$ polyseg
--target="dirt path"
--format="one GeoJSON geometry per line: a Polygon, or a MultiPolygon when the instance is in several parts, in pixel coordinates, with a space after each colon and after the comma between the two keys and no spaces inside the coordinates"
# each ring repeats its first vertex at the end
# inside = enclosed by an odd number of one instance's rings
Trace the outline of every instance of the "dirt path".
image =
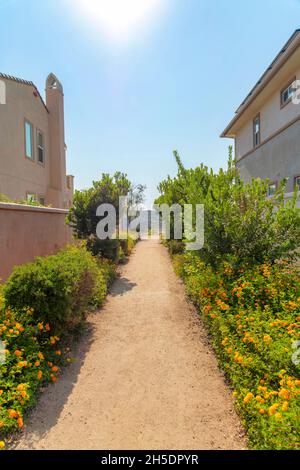
{"type": "Polygon", "coordinates": [[[128,264],[123,269],[121,278],[117,280],[103,310],[90,318],[88,332],[80,343],[75,363],[65,370],[59,382],[47,388],[30,418],[27,426],[17,445],[17,449],[147,449],[151,450],[200,449],[244,449],[245,445],[239,420],[234,411],[230,393],[219,370],[214,356],[207,344],[207,338],[194,310],[185,299],[184,289],[179,279],[175,276],[166,249],[156,241],[145,241],[138,244],[128,264]]]}

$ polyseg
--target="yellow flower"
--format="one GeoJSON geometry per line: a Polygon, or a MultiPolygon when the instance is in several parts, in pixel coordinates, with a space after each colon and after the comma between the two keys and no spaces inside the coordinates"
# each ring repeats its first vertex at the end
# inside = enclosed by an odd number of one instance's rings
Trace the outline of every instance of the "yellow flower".
{"type": "Polygon", "coordinates": [[[289,402],[287,401],[285,401],[282,406],[282,410],[285,412],[286,411],[288,411],[289,406],[289,402]]]}
{"type": "Polygon", "coordinates": [[[257,397],[256,395],[256,401],[262,404],[266,402],[265,401],[262,397],[258,395],[257,397]]]}
{"type": "Polygon", "coordinates": [[[277,409],[278,409],[279,405],[277,404],[275,404],[271,406],[268,411],[270,416],[275,414],[277,409]]]}
{"type": "Polygon", "coordinates": [[[278,412],[278,413],[275,414],[275,419],[277,420],[281,420],[282,418],[282,414],[278,412]]]}
{"type": "Polygon", "coordinates": [[[243,401],[244,401],[245,404],[247,404],[251,401],[254,396],[253,393],[249,392],[245,397],[243,401]]]}
{"type": "Polygon", "coordinates": [[[3,450],[5,447],[5,442],[4,441],[0,441],[0,450],[3,450]]]}
{"type": "Polygon", "coordinates": [[[270,335],[266,335],[263,337],[263,341],[268,344],[269,343],[273,340],[272,339],[270,335]]]}
{"type": "Polygon", "coordinates": [[[289,400],[290,398],[290,394],[289,390],[282,388],[279,393],[278,395],[282,398],[286,399],[284,400],[289,400]]]}
{"type": "Polygon", "coordinates": [[[21,367],[27,367],[27,361],[22,361],[18,363],[18,366],[21,367]]]}

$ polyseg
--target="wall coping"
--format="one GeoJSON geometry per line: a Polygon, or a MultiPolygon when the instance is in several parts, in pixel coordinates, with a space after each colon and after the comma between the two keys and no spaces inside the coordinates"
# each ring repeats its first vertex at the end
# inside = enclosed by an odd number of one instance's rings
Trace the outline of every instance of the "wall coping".
{"type": "Polygon", "coordinates": [[[45,207],[34,206],[22,204],[0,202],[0,210],[10,210],[30,212],[40,212],[44,213],[61,214],[67,215],[69,212],[68,210],[64,209],[45,207]]]}

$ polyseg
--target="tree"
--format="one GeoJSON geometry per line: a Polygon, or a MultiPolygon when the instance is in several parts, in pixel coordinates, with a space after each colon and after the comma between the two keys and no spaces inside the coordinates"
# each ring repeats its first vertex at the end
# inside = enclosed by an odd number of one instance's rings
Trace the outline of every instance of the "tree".
{"type": "Polygon", "coordinates": [[[239,172],[232,157],[232,149],[230,148],[227,171],[221,169],[216,173],[203,165],[192,169],[185,169],[177,152],[173,152],[178,166],[178,172],[175,178],[169,177],[157,186],[161,196],[157,199],[156,204],[166,203],[170,205],[177,203],[181,205],[188,204],[204,204],[205,212],[205,241],[204,248],[197,253],[205,261],[216,268],[222,261],[229,260],[236,267],[246,264],[252,264],[267,262],[273,263],[277,260],[283,259],[291,261],[299,257],[300,233],[300,211],[296,207],[296,192],[291,200],[285,205],[284,196],[286,183],[284,179],[273,198],[267,198],[268,180],[253,179],[251,183],[245,184],[240,177],[239,172]]]}
{"type": "Polygon", "coordinates": [[[73,229],[75,234],[78,239],[86,239],[88,246],[94,254],[101,254],[111,258],[116,258],[119,248],[119,244],[118,240],[99,240],[96,236],[96,228],[100,219],[96,214],[98,207],[103,204],[111,204],[115,207],[118,221],[119,217],[119,197],[123,197],[128,196],[128,200],[130,205],[135,207],[143,202],[144,196],[145,186],[139,185],[133,185],[125,173],[117,172],[112,177],[108,174],[103,174],[100,180],[94,181],[91,188],[80,191],[75,191],[73,206],[70,210],[67,219],[68,222],[73,229]]]}

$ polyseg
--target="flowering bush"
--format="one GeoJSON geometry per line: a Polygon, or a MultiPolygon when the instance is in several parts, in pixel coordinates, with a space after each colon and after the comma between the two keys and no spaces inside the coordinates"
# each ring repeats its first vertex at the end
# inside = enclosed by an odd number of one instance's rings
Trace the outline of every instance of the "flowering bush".
{"type": "Polygon", "coordinates": [[[34,403],[36,393],[43,383],[47,381],[55,382],[61,366],[67,361],[60,344],[60,337],[54,336],[50,325],[35,321],[33,310],[29,308],[16,312],[7,309],[0,314],[0,339],[5,346],[5,350],[0,352],[4,360],[0,366],[0,435],[4,436],[10,432],[23,427],[23,419],[25,411],[34,403]]]}
{"type": "MultiPolygon", "coordinates": [[[[45,382],[56,382],[61,367],[72,359],[68,356],[69,349],[66,345],[66,332],[71,336],[74,327],[82,321],[87,310],[92,307],[99,307],[107,294],[108,286],[115,276],[115,268],[112,263],[94,258],[85,248],[71,247],[53,256],[38,259],[33,263],[16,268],[6,285],[2,286],[0,292],[0,436],[4,436],[24,426],[24,413],[33,405],[38,391],[45,382]]],[[[5,446],[4,441],[0,440],[0,450],[5,446]]]]}
{"type": "Polygon", "coordinates": [[[83,247],[72,246],[52,256],[38,258],[33,262],[16,268],[5,285],[3,291],[6,307],[18,310],[28,307],[33,308],[35,319],[39,321],[51,323],[58,333],[68,328],[76,327],[83,319],[90,304],[96,307],[101,304],[107,293],[107,285],[108,279],[113,273],[113,264],[99,261],[83,247]]]}
{"type": "Polygon", "coordinates": [[[300,449],[300,365],[297,365],[297,343],[300,339],[300,305],[299,272],[285,264],[271,265],[265,264],[235,272],[229,264],[224,263],[217,272],[203,263],[196,254],[186,254],[174,257],[175,270],[184,279],[188,293],[193,301],[197,305],[208,328],[221,365],[232,385],[237,408],[243,418],[248,434],[251,447],[259,449],[300,449]]]}

